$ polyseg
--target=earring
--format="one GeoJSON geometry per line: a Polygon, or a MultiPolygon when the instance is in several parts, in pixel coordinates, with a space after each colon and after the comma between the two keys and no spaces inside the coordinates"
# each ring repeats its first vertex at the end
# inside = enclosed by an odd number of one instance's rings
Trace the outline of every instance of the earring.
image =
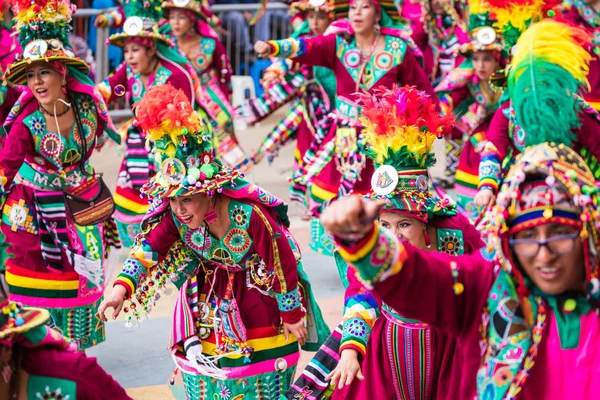
{"type": "Polygon", "coordinates": [[[424,238],[426,246],[428,249],[431,248],[431,241],[427,231],[427,227],[425,225],[424,228],[424,238]]]}
{"type": "Polygon", "coordinates": [[[65,84],[63,85],[62,86],[62,91],[63,95],[67,96],[65,95],[67,95],[67,91],[66,84],[65,84]]]}
{"type": "Polygon", "coordinates": [[[381,30],[381,26],[380,26],[379,22],[380,21],[376,22],[375,26],[375,30],[377,34],[379,34],[381,30]]]}
{"type": "Polygon", "coordinates": [[[219,218],[215,210],[216,200],[215,200],[212,205],[211,208],[207,214],[206,212],[205,219],[206,223],[210,225],[211,224],[217,221],[219,218]]]}

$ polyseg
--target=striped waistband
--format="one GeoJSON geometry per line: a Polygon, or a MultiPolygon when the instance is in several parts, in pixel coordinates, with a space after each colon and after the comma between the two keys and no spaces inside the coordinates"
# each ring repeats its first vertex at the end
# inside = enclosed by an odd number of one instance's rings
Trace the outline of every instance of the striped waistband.
{"type": "MultiPolygon", "coordinates": [[[[80,185],[85,179],[79,165],[73,165],[64,169],[64,175],[60,176],[57,170],[46,170],[35,164],[26,161],[21,166],[16,177],[17,181],[34,189],[51,191],[53,190],[60,191],[71,187],[80,185]]],[[[93,173],[93,169],[87,162],[85,168],[88,173],[93,173]]]]}

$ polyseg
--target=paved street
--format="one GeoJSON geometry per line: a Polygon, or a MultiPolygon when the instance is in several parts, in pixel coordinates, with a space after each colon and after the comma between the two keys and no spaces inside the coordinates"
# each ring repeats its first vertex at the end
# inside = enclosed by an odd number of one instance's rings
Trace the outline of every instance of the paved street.
{"type": "MultiPolygon", "coordinates": [[[[148,320],[144,321],[139,327],[126,328],[123,315],[118,320],[107,323],[107,341],[88,351],[89,355],[97,357],[99,362],[128,392],[135,399],[185,399],[182,382],[178,379],[173,387],[167,384],[175,366],[167,347],[171,316],[176,296],[174,292],[169,296],[163,296],[148,320]]],[[[301,219],[302,210],[292,204],[290,208],[292,232],[302,247],[304,268],[309,276],[325,318],[330,327],[336,326],[340,321],[343,304],[343,290],[332,258],[323,256],[308,249],[309,231],[309,224],[301,219]]],[[[290,175],[294,149],[292,145],[283,149],[271,166],[265,161],[254,168],[246,177],[282,199],[289,200],[287,178],[290,175]]],[[[114,185],[121,159],[114,146],[94,155],[94,166],[100,171],[104,172],[106,182],[114,185]]],[[[277,120],[283,116],[283,110],[256,127],[237,132],[244,149],[248,151],[255,149],[277,120]]],[[[436,147],[438,165],[432,175],[439,176],[443,162],[443,142],[439,141],[436,147]]],[[[125,248],[114,266],[113,276],[116,274],[126,256],[125,248]]],[[[304,353],[301,360],[301,365],[305,364],[313,353],[304,353]]]]}

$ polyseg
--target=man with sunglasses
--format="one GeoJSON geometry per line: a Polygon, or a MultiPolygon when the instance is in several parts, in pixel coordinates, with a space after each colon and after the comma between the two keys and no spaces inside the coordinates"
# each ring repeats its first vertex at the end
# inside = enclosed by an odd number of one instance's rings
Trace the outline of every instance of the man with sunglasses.
{"type": "Polygon", "coordinates": [[[600,399],[600,340],[598,257],[599,202],[598,189],[590,169],[574,151],[562,144],[543,143],[529,148],[511,168],[505,179],[487,225],[489,249],[480,254],[455,257],[424,252],[397,238],[373,221],[380,205],[357,197],[345,198],[331,204],[320,220],[337,242],[341,255],[355,267],[369,289],[402,315],[448,331],[457,341],[456,357],[462,357],[463,369],[445,393],[449,399],[513,399],[520,400],[543,399],[600,399]]]}

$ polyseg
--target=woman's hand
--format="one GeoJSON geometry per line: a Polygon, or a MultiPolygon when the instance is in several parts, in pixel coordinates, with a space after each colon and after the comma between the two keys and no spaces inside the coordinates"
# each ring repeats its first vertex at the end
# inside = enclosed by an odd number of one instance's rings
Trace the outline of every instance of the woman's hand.
{"type": "Polygon", "coordinates": [[[358,352],[353,349],[346,349],[342,351],[340,359],[336,368],[327,376],[327,380],[330,380],[330,385],[335,386],[337,382],[337,388],[340,389],[351,384],[355,377],[360,380],[364,380],[364,377],[361,371],[360,364],[358,360],[358,352]]]}
{"type": "Polygon", "coordinates": [[[117,318],[123,306],[124,300],[127,295],[127,291],[125,287],[119,284],[113,287],[113,289],[109,298],[103,300],[99,307],[98,312],[100,319],[104,322],[108,322],[105,313],[106,309],[110,307],[114,309],[112,316],[113,320],[117,318]]]}
{"type": "Polygon", "coordinates": [[[260,58],[268,58],[271,53],[272,49],[270,45],[266,42],[262,41],[257,41],[254,46],[254,49],[257,54],[260,58]]]}
{"type": "Polygon", "coordinates": [[[384,203],[379,201],[373,201],[364,199],[360,196],[352,195],[354,196],[343,197],[333,202],[326,208],[321,217],[321,222],[324,228],[331,234],[341,239],[352,241],[356,241],[361,239],[369,233],[373,227],[373,222],[378,218],[379,212],[384,203]]]}
{"type": "Polygon", "coordinates": [[[483,189],[479,190],[474,199],[475,205],[478,207],[486,208],[495,200],[495,196],[492,190],[486,189],[483,189]]]}
{"type": "Polygon", "coordinates": [[[308,334],[307,330],[304,324],[304,318],[301,318],[298,322],[291,324],[283,322],[284,334],[286,341],[289,340],[289,336],[290,332],[295,336],[297,340],[300,345],[304,345],[306,341],[306,338],[308,334]]]}

